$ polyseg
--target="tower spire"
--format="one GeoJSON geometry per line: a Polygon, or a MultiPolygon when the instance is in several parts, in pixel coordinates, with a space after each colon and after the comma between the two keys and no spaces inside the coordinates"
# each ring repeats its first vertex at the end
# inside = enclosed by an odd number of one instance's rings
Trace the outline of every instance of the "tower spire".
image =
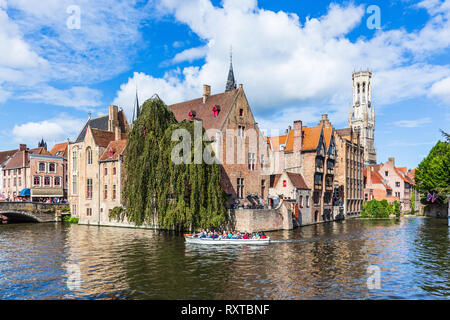
{"type": "Polygon", "coordinates": [[[139,117],[140,113],[140,108],[138,99],[138,95],[137,84],[136,85],[136,96],[133,111],[132,123],[139,117]]]}
{"type": "Polygon", "coordinates": [[[236,84],[234,76],[232,61],[232,47],[230,47],[230,65],[226,87],[225,92],[231,91],[235,89],[236,89],[236,84]]]}

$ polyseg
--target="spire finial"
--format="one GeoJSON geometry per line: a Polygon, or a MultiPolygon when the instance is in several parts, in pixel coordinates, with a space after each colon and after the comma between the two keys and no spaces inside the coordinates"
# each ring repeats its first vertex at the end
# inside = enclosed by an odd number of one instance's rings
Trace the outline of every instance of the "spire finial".
{"type": "Polygon", "coordinates": [[[230,45],[230,65],[232,65],[232,45],[230,45]]]}
{"type": "Polygon", "coordinates": [[[235,89],[236,89],[236,82],[234,76],[232,61],[232,46],[230,46],[230,66],[227,80],[225,92],[231,91],[235,89]]]}

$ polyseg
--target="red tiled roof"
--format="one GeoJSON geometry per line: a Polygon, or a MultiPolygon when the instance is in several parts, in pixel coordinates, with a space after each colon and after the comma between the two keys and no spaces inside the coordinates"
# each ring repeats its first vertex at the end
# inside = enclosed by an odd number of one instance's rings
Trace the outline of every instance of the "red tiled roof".
{"type": "Polygon", "coordinates": [[[295,173],[287,172],[287,174],[293,185],[298,189],[310,190],[306,184],[302,175],[300,174],[295,173]]]}
{"type": "Polygon", "coordinates": [[[388,190],[392,190],[392,188],[388,185],[383,182],[383,180],[382,176],[378,172],[380,165],[371,165],[366,168],[364,168],[364,175],[367,179],[367,175],[369,171],[371,174],[371,178],[372,184],[381,184],[388,190]],[[370,169],[373,168],[373,170],[370,169]]]}
{"type": "Polygon", "coordinates": [[[27,152],[27,156],[24,164],[24,151],[17,151],[11,159],[4,168],[5,169],[13,169],[18,168],[27,167],[29,163],[29,154],[44,155],[52,155],[43,148],[39,147],[40,148],[28,149],[27,152]]]}
{"type": "MultiPolygon", "coordinates": [[[[99,146],[106,147],[110,142],[115,140],[115,133],[113,132],[102,130],[93,129],[91,128],[95,144],[99,146]]],[[[126,134],[122,133],[121,138],[122,139],[126,139],[126,134]]]]}
{"type": "Polygon", "coordinates": [[[240,89],[236,89],[230,91],[208,96],[207,100],[203,104],[203,98],[199,98],[192,100],[175,104],[168,106],[170,110],[174,113],[176,120],[179,122],[189,118],[189,112],[195,111],[196,115],[195,119],[201,119],[203,127],[207,130],[210,129],[221,129],[231,109],[240,89]],[[217,117],[214,117],[212,110],[214,106],[220,106],[220,111],[217,117]]]}
{"type": "Polygon", "coordinates": [[[121,156],[125,150],[127,141],[126,139],[122,139],[124,140],[111,141],[100,158],[100,161],[117,160],[120,154],[121,156]]]}
{"type": "Polygon", "coordinates": [[[15,149],[17,150],[0,151],[0,165],[4,163],[7,160],[13,156],[19,150],[15,149]]]}
{"type": "Polygon", "coordinates": [[[67,157],[67,151],[68,143],[67,142],[63,143],[55,144],[49,153],[53,156],[67,157]]]}
{"type": "Polygon", "coordinates": [[[29,149],[28,151],[33,154],[40,155],[49,155],[49,156],[51,155],[46,149],[42,147],[38,147],[38,148],[29,149]]]}
{"type": "Polygon", "coordinates": [[[394,169],[399,176],[404,180],[404,182],[411,184],[413,184],[413,182],[411,178],[406,175],[406,167],[399,168],[395,167],[394,168],[394,169]],[[404,172],[403,170],[404,168],[404,172]]]}
{"type": "Polygon", "coordinates": [[[269,144],[273,151],[280,151],[280,146],[286,143],[286,135],[282,135],[284,136],[268,137],[267,139],[269,143],[269,144]]]}
{"type": "Polygon", "coordinates": [[[314,127],[303,127],[303,135],[304,133],[303,140],[303,150],[316,150],[319,143],[319,140],[322,128],[322,126],[316,126],[314,127]]]}

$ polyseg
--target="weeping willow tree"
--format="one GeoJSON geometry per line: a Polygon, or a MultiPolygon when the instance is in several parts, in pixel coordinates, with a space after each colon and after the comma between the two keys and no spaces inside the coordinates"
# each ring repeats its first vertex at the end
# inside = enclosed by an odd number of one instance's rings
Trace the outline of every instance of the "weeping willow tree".
{"type": "MultiPolygon", "coordinates": [[[[173,114],[160,98],[153,98],[148,100],[143,104],[141,113],[129,133],[124,162],[124,184],[123,197],[126,210],[120,217],[126,216],[127,220],[137,225],[158,223],[160,227],[179,230],[218,226],[226,221],[225,196],[220,184],[220,168],[216,163],[210,164],[203,162],[194,164],[194,142],[206,152],[211,149],[210,142],[194,139],[194,121],[177,122],[173,114]],[[181,141],[172,141],[173,132],[178,129],[182,129],[189,133],[192,138],[188,142],[190,149],[184,149],[181,157],[185,160],[179,164],[174,163],[172,157],[172,151],[181,141]]],[[[119,216],[118,209],[113,213],[119,216]]]]}

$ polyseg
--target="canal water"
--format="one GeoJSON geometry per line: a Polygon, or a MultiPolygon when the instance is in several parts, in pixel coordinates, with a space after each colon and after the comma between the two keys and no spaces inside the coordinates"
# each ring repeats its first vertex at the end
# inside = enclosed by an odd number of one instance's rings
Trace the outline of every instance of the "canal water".
{"type": "Polygon", "coordinates": [[[276,242],[266,246],[216,246],[186,245],[182,236],[161,232],[123,228],[99,227],[59,224],[21,224],[0,226],[0,299],[450,299],[449,227],[446,220],[427,218],[404,218],[400,220],[365,220],[355,219],[304,227],[292,231],[274,232],[269,234],[276,242]]]}

